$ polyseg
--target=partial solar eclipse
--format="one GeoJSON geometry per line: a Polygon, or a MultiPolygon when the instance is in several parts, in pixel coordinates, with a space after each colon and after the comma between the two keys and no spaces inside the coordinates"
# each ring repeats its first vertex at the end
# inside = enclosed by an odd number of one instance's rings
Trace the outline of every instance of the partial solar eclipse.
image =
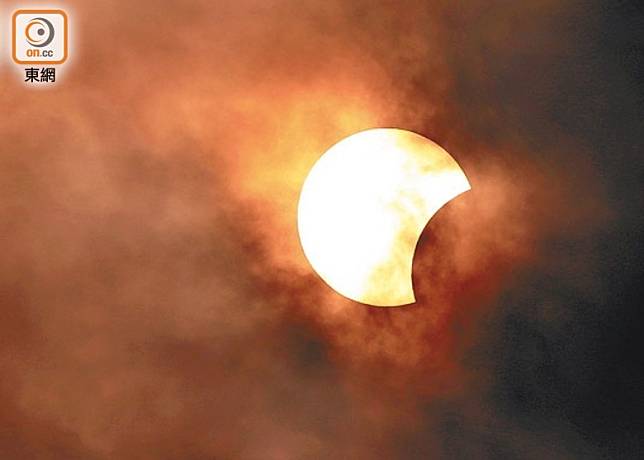
{"type": "Polygon", "coordinates": [[[407,305],[416,302],[412,282],[412,264],[417,243],[424,228],[437,211],[451,200],[470,189],[469,181],[455,159],[437,144],[418,134],[400,129],[382,128],[363,131],[347,137],[329,149],[314,165],[302,187],[298,209],[298,227],[301,244],[305,254],[312,267],[329,286],[341,295],[358,302],[374,306],[388,307],[407,305]]]}

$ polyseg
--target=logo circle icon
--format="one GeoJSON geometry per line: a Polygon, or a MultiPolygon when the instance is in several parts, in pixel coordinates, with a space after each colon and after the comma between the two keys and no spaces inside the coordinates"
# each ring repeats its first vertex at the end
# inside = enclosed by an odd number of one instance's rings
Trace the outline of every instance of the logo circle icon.
{"type": "Polygon", "coordinates": [[[53,24],[48,20],[41,17],[30,19],[25,28],[25,36],[28,43],[34,47],[41,48],[49,45],[53,40],[55,36],[55,32],[53,24]]]}

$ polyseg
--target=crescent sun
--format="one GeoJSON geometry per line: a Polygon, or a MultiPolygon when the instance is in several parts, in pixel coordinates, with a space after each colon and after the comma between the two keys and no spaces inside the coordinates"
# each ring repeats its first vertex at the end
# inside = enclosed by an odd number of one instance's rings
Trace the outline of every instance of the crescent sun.
{"type": "Polygon", "coordinates": [[[416,133],[394,128],[380,128],[359,132],[344,139],[325,152],[311,170],[302,187],[298,208],[298,227],[301,244],[305,255],[313,268],[330,287],[340,294],[355,301],[374,306],[399,306],[416,302],[412,282],[412,264],[417,243],[424,228],[439,209],[451,200],[470,189],[469,181],[455,159],[436,143],[416,133]]]}

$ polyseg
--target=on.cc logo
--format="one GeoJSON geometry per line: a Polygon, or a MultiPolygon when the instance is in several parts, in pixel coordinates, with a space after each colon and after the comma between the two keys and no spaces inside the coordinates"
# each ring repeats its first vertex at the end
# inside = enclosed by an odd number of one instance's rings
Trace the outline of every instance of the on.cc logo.
{"type": "Polygon", "coordinates": [[[68,16],[63,10],[27,9],[17,10],[13,15],[13,59],[18,64],[29,64],[52,65],[62,64],[68,59],[68,16]]]}
{"type": "Polygon", "coordinates": [[[29,44],[32,46],[40,48],[47,46],[54,40],[55,34],[55,30],[53,24],[48,19],[41,17],[40,17],[29,20],[25,29],[25,37],[29,44]]]}

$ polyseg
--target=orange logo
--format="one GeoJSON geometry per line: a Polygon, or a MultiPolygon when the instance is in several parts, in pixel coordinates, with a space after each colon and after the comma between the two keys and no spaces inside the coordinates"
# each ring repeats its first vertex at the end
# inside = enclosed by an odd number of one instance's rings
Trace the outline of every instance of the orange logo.
{"type": "Polygon", "coordinates": [[[68,56],[68,17],[63,10],[25,10],[17,10],[13,16],[13,34],[12,38],[13,60],[19,64],[48,64],[52,65],[65,63],[68,56]]]}

